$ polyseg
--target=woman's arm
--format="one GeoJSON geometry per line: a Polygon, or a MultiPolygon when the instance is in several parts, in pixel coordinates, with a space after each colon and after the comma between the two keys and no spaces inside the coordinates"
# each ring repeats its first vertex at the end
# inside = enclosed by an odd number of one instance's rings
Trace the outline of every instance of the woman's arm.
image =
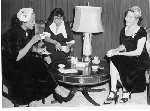
{"type": "Polygon", "coordinates": [[[29,50],[32,46],[33,45],[30,41],[24,48],[19,51],[19,54],[16,60],[17,61],[18,61],[26,55],[29,50]]]}
{"type": "Polygon", "coordinates": [[[118,47],[119,48],[109,50],[106,55],[108,56],[106,57],[110,57],[117,54],[121,51],[122,51],[126,50],[125,46],[123,44],[118,47]]]}
{"type": "Polygon", "coordinates": [[[65,23],[66,30],[67,36],[67,40],[66,44],[67,42],[67,47],[70,48],[74,45],[75,41],[73,37],[73,34],[69,25],[65,23]]]}
{"type": "Polygon", "coordinates": [[[117,54],[119,55],[132,56],[137,56],[141,55],[142,52],[146,41],[146,37],[142,37],[142,38],[138,40],[137,47],[137,49],[133,51],[127,52],[121,52],[117,54]]]}
{"type": "Polygon", "coordinates": [[[44,41],[52,43],[56,45],[58,42],[57,41],[52,39],[49,37],[45,37],[44,41]]]}
{"type": "Polygon", "coordinates": [[[16,61],[18,61],[26,55],[29,50],[32,46],[34,44],[39,41],[41,37],[38,35],[37,35],[33,36],[33,37],[30,41],[29,43],[28,41],[28,43],[25,47],[20,50],[18,55],[16,61]]]}
{"type": "Polygon", "coordinates": [[[115,52],[118,52],[126,50],[125,46],[123,44],[121,45],[117,48],[116,47],[115,52]]]}

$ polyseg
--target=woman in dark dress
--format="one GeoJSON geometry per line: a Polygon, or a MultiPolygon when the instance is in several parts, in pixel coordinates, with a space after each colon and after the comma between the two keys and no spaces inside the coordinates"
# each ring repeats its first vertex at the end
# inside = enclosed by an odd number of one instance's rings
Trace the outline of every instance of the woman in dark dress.
{"type": "Polygon", "coordinates": [[[51,13],[47,23],[46,24],[45,31],[43,32],[47,32],[51,34],[51,36],[49,37],[45,37],[44,43],[45,44],[41,46],[44,47],[46,46],[47,51],[51,53],[50,56],[48,56],[44,58],[48,63],[49,64],[50,64],[52,60],[53,61],[57,60],[64,59],[70,55],[70,49],[75,42],[73,38],[72,32],[70,27],[69,24],[68,24],[63,20],[65,19],[63,10],[60,8],[55,8],[51,13]],[[64,50],[62,46],[66,46],[64,50]]]}
{"type": "Polygon", "coordinates": [[[8,36],[7,37],[7,45],[8,47],[7,58],[11,65],[11,69],[19,72],[21,73],[16,73],[12,75],[7,75],[13,81],[12,87],[13,91],[12,96],[20,105],[29,104],[29,106],[36,106],[36,101],[47,97],[53,93],[57,94],[56,93],[60,95],[59,97],[65,101],[68,94],[63,90],[62,89],[58,84],[50,70],[47,63],[41,58],[32,56],[32,46],[42,38],[38,35],[33,36],[30,40],[27,33],[27,29],[32,29],[35,24],[35,15],[32,8],[23,8],[17,13],[17,17],[19,20],[20,24],[13,27],[7,32],[8,36]]]}
{"type": "Polygon", "coordinates": [[[131,93],[143,92],[146,88],[146,82],[145,73],[148,67],[147,60],[148,62],[149,56],[146,49],[146,40],[147,35],[146,30],[142,27],[140,26],[141,20],[142,22],[141,10],[138,6],[134,6],[134,7],[128,9],[126,13],[125,22],[126,20],[126,26],[122,29],[120,34],[121,40],[121,44],[118,48],[109,50],[107,53],[108,58],[109,56],[110,62],[110,66],[111,86],[111,90],[109,94],[109,95],[104,103],[105,104],[109,104],[113,101],[117,102],[118,100],[116,85],[117,85],[117,80],[121,83],[123,87],[123,91],[122,98],[119,102],[124,103],[128,101],[131,95],[131,93]]]}

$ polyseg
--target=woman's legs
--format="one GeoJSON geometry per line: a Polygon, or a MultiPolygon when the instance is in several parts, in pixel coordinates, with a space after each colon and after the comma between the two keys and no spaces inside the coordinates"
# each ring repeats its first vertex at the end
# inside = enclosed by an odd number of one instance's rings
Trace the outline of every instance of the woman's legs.
{"type": "Polygon", "coordinates": [[[117,89],[116,90],[117,83],[117,79],[120,83],[120,77],[119,73],[117,69],[112,62],[111,60],[110,62],[110,70],[111,84],[111,91],[115,91],[116,93],[117,89]]]}
{"type": "MultiPolygon", "coordinates": [[[[112,62],[111,60],[110,65],[110,69],[111,83],[111,91],[117,92],[116,91],[118,90],[116,88],[117,84],[117,80],[122,84],[122,82],[121,82],[119,73],[117,69],[112,62]]],[[[127,92],[125,93],[123,93],[122,98],[127,98],[125,100],[121,100],[120,102],[125,103],[127,100],[128,102],[128,100],[130,93],[129,94],[123,86],[122,85],[123,88],[123,92],[127,92]]],[[[114,97],[114,94],[112,93],[110,93],[109,97],[114,97]]]]}
{"type": "Polygon", "coordinates": [[[120,81],[120,77],[119,73],[117,69],[112,62],[111,60],[110,62],[110,72],[111,82],[111,86],[110,90],[111,90],[108,97],[107,98],[105,102],[104,100],[104,104],[110,104],[114,101],[115,101],[115,105],[118,101],[117,88],[116,89],[117,83],[117,81],[120,81]]]}
{"type": "MultiPolygon", "coordinates": [[[[117,81],[119,81],[122,85],[122,82],[121,82],[119,73],[117,69],[112,62],[111,60],[110,62],[110,70],[111,84],[111,91],[112,91],[116,92],[117,90],[117,81]]],[[[113,97],[115,95],[111,93],[110,93],[109,97],[113,97]]],[[[123,89],[125,90],[124,86],[123,89]]]]}

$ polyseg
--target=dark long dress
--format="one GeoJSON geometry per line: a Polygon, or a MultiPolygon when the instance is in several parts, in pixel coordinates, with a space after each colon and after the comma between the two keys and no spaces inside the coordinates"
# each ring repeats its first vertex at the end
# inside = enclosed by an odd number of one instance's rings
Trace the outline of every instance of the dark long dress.
{"type": "Polygon", "coordinates": [[[53,93],[54,90],[58,85],[53,76],[46,62],[41,58],[32,56],[31,48],[28,52],[23,58],[18,61],[16,61],[17,55],[18,57],[19,51],[20,49],[24,48],[29,41],[30,39],[26,36],[26,32],[22,27],[17,25],[10,29],[7,33],[7,44],[8,48],[7,52],[6,57],[9,62],[11,67],[11,68],[9,69],[14,70],[19,73],[11,73],[4,75],[8,80],[10,83],[12,88],[12,92],[11,95],[15,100],[17,103],[22,105],[27,104],[33,101],[48,97],[49,95],[53,93]]]}
{"type": "MultiPolygon", "coordinates": [[[[149,56],[146,49],[146,45],[145,45],[143,50],[140,56],[129,56],[117,55],[110,57],[110,59],[113,63],[119,72],[120,76],[120,78],[124,87],[125,87],[128,92],[136,93],[137,92],[143,92],[146,88],[146,84],[145,71],[146,71],[148,67],[148,63],[149,56]]],[[[122,44],[126,47],[126,50],[127,52],[136,50],[137,46],[137,41],[143,37],[147,37],[147,35],[146,30],[142,27],[140,27],[140,28],[136,34],[135,33],[134,37],[130,36],[126,36],[125,33],[125,28],[123,28],[120,34],[122,44]]]]}
{"type": "MultiPolygon", "coordinates": [[[[46,26],[45,28],[45,32],[49,32],[51,35],[51,39],[58,41],[62,46],[66,46],[67,45],[66,42],[71,42],[69,41],[74,40],[73,37],[70,26],[66,23],[64,22],[67,35],[67,38],[63,38],[65,37],[61,34],[63,33],[58,33],[60,34],[56,35],[51,31],[49,26],[53,23],[52,21],[48,21],[45,26],[46,26]]],[[[47,47],[47,51],[53,53],[51,54],[50,55],[52,61],[64,59],[69,56],[70,52],[66,53],[62,51],[56,51],[55,45],[53,43],[45,42],[43,46],[41,47],[45,47],[45,46],[47,47]]]]}

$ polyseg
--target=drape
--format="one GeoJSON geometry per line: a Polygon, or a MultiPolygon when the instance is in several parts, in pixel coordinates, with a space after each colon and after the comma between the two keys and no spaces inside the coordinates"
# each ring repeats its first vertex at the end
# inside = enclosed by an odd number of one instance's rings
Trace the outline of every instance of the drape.
{"type": "MultiPolygon", "coordinates": [[[[49,17],[50,13],[54,8],[59,7],[63,9],[66,17],[66,21],[72,21],[73,23],[74,15],[74,10],[75,6],[86,6],[88,2],[90,6],[102,7],[102,15],[101,13],[102,23],[104,28],[104,32],[102,33],[97,34],[93,34],[92,41],[92,57],[97,56],[101,59],[104,59],[104,57],[106,53],[109,49],[118,47],[119,43],[119,36],[121,28],[124,26],[123,20],[124,18],[125,11],[129,8],[135,5],[137,5],[141,8],[142,12],[143,20],[141,25],[145,27],[149,27],[150,25],[150,0],[1,0],[1,32],[2,38],[4,34],[5,36],[5,32],[11,27],[13,19],[14,14],[18,12],[20,8],[25,7],[32,7],[36,15],[36,20],[45,20],[49,17]]],[[[76,42],[74,46],[74,56],[79,57],[81,57],[82,53],[82,41],[83,43],[82,37],[82,33],[77,33],[73,32],[73,35],[76,42]]]]}

